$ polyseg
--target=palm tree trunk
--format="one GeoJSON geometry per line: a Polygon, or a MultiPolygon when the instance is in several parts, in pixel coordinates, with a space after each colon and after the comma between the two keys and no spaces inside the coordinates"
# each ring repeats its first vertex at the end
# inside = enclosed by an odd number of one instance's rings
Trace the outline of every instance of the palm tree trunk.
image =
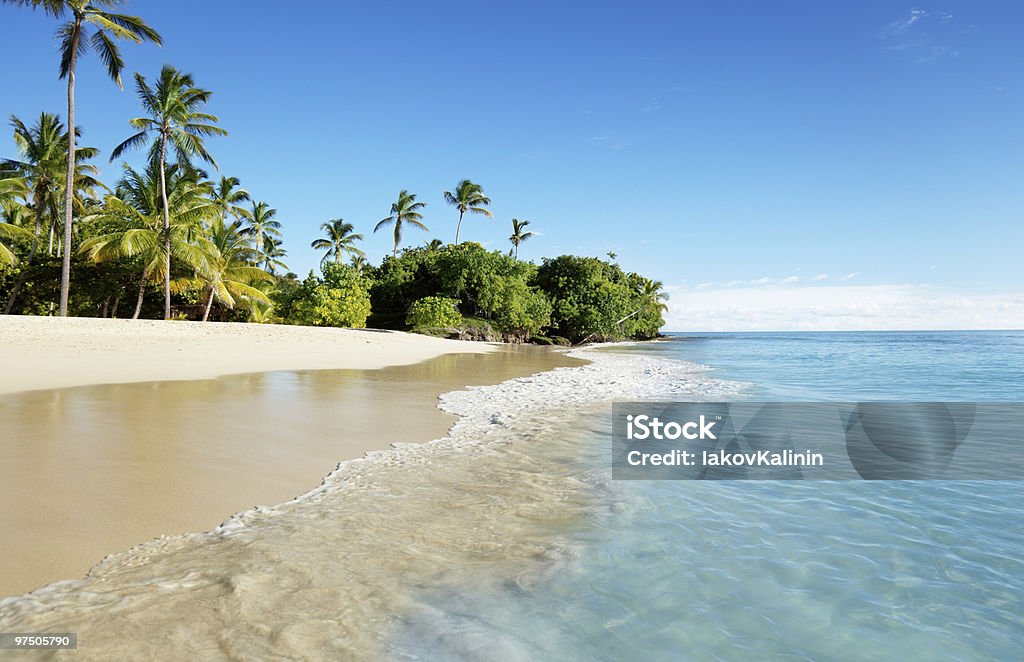
{"type": "Polygon", "coordinates": [[[67,317],[68,307],[70,283],[71,256],[74,184],[76,156],[75,107],[74,89],[75,83],[75,67],[81,34],[82,22],[81,18],[76,18],[73,30],[73,37],[70,46],[70,61],[68,71],[68,86],[67,90],[68,110],[68,152],[65,188],[64,232],[60,303],[60,317],[67,317]]]}
{"type": "Polygon", "coordinates": [[[515,257],[514,258],[517,262],[518,258],[518,248],[519,244],[517,243],[513,245],[515,250],[514,253],[515,257]]]}
{"type": "Polygon", "coordinates": [[[459,238],[461,226],[461,223],[463,219],[464,212],[460,211],[459,220],[457,226],[457,230],[455,242],[455,246],[459,244],[459,238]]]}
{"type": "Polygon", "coordinates": [[[211,286],[210,294],[207,302],[202,320],[203,322],[207,322],[208,320],[214,298],[215,289],[211,286]]]}
{"type": "Polygon", "coordinates": [[[121,297],[121,293],[115,296],[115,297],[110,314],[110,318],[116,318],[121,297]]]}
{"type": "Polygon", "coordinates": [[[171,317],[170,303],[171,299],[170,283],[171,257],[171,244],[169,210],[166,186],[165,166],[166,156],[166,135],[162,133],[161,138],[160,163],[159,162],[165,238],[164,243],[165,261],[164,290],[165,305],[164,309],[164,319],[168,321],[171,317]]]}
{"type": "Polygon", "coordinates": [[[397,250],[400,239],[400,226],[401,220],[396,219],[395,225],[394,236],[394,245],[393,256],[397,259],[397,250]]]}
{"type": "Polygon", "coordinates": [[[138,319],[140,314],[143,303],[147,280],[147,271],[144,267],[142,274],[136,306],[132,318],[133,320],[138,319]]]}
{"type": "Polygon", "coordinates": [[[17,297],[21,289],[24,285],[28,277],[28,268],[32,263],[37,253],[40,244],[41,224],[40,214],[38,211],[41,206],[37,203],[34,215],[35,220],[34,225],[34,239],[32,247],[27,257],[17,280],[14,285],[11,293],[5,307],[4,314],[10,314],[17,297]]]}

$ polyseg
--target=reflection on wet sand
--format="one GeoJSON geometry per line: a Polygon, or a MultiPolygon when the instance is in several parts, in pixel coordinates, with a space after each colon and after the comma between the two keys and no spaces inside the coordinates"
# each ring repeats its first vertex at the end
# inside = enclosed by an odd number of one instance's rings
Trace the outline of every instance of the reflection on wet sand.
{"type": "Polygon", "coordinates": [[[315,486],[337,463],[398,442],[428,441],[442,436],[455,418],[437,410],[437,394],[470,385],[493,383],[562,365],[578,365],[582,362],[542,348],[519,347],[486,354],[449,354],[417,364],[383,369],[261,373],[190,382],[162,382],[93,386],[0,396],[0,529],[6,538],[0,549],[0,596],[17,594],[59,579],[79,577],[107,554],[162,536],[212,528],[234,513],[254,505],[281,503],[315,486]]]}
{"type": "Polygon", "coordinates": [[[446,393],[440,400],[443,409],[461,415],[448,434],[434,442],[378,451],[343,465],[317,488],[292,501],[239,514],[215,530],[158,540],[106,558],[83,581],[59,582],[19,597],[0,600],[0,630],[26,632],[79,632],[78,659],[378,659],[402,656],[391,636],[411,628],[432,632],[431,649],[451,651],[444,659],[531,659],[524,652],[475,635],[450,632],[451,615],[425,595],[475,592],[479,587],[498,584],[514,591],[528,591],[569,568],[579,549],[566,535],[586,525],[588,514],[606,500],[610,488],[601,445],[595,443],[610,422],[608,400],[650,396],[722,397],[728,390],[695,365],[585,351],[593,363],[575,368],[561,368],[491,386],[446,393]]]}

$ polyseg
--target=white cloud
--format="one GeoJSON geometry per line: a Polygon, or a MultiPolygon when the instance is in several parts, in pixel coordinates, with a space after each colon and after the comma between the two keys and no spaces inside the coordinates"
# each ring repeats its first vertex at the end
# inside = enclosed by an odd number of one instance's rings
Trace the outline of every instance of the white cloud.
{"type": "Polygon", "coordinates": [[[820,273],[812,278],[813,281],[821,281],[825,280],[829,278],[829,275],[826,273],[820,273]]]}
{"type": "Polygon", "coordinates": [[[759,285],[764,285],[772,283],[774,279],[767,277],[763,277],[758,279],[752,280],[751,283],[759,285]]]}
{"type": "Polygon", "coordinates": [[[840,280],[843,281],[848,281],[860,275],[860,272],[851,272],[846,275],[841,277],[840,280]]]}
{"type": "Polygon", "coordinates": [[[776,287],[708,288],[697,291],[676,289],[669,303],[666,329],[687,331],[846,330],[1024,329],[1024,296],[1017,294],[971,294],[921,285],[819,285],[815,286],[776,287]]]}
{"type": "Polygon", "coordinates": [[[792,275],[782,279],[779,283],[785,284],[789,284],[794,283],[799,281],[799,276],[792,275]]]}

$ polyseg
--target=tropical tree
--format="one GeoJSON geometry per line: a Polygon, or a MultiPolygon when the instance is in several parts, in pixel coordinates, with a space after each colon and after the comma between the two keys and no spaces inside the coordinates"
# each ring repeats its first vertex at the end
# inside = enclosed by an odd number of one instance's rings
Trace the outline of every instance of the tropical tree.
{"type": "Polygon", "coordinates": [[[354,257],[361,257],[365,259],[365,253],[355,246],[355,241],[363,241],[363,234],[355,233],[353,224],[346,222],[342,218],[337,218],[321,224],[321,228],[327,237],[319,238],[311,242],[311,248],[326,251],[321,260],[321,269],[329,260],[339,264],[346,253],[354,257]]]}
{"type": "Polygon", "coordinates": [[[165,320],[170,318],[171,289],[170,285],[171,223],[165,174],[168,147],[173,148],[179,163],[191,166],[191,158],[198,157],[217,168],[216,163],[205,147],[204,138],[211,136],[226,136],[228,132],[216,125],[219,121],[217,117],[199,110],[210,98],[211,92],[196,87],[192,76],[165,64],[155,85],[151,88],[142,74],[135,73],[137,96],[148,116],[131,119],[130,124],[139,131],[114,148],[110,161],[120,157],[127,150],[141,146],[153,136],[149,158],[158,164],[161,186],[165,248],[164,253],[167,262],[164,268],[165,320]]]}
{"type": "Polygon", "coordinates": [[[428,252],[435,252],[441,249],[443,245],[443,241],[437,238],[435,238],[428,241],[424,241],[424,246],[428,252]]]}
{"type": "Polygon", "coordinates": [[[226,223],[229,216],[238,220],[247,216],[249,211],[240,205],[251,200],[249,192],[245,189],[240,187],[240,180],[235,177],[222,177],[214,186],[213,201],[220,212],[222,220],[226,223]]]}
{"type": "Polygon", "coordinates": [[[289,270],[287,266],[281,259],[287,256],[287,251],[283,247],[283,240],[270,236],[264,236],[262,251],[262,261],[263,269],[272,275],[276,276],[279,269],[285,271],[289,270]]]}
{"type": "Polygon", "coordinates": [[[23,179],[8,172],[0,171],[0,204],[4,204],[12,201],[16,198],[26,194],[28,189],[23,179]]]}
{"type": "Polygon", "coordinates": [[[124,0],[0,0],[0,3],[40,8],[55,18],[68,20],[60,25],[56,33],[60,57],[60,79],[67,79],[68,121],[70,139],[67,148],[64,194],[64,242],[60,302],[60,316],[67,316],[70,281],[71,239],[74,208],[73,201],[76,168],[75,79],[78,58],[92,50],[106,66],[108,76],[121,88],[121,74],[125,65],[115,39],[136,42],[148,41],[161,44],[161,37],[139,17],[115,13],[104,10],[125,4],[124,0]]]}
{"type": "Polygon", "coordinates": [[[0,266],[14,266],[18,261],[17,257],[11,248],[3,242],[6,240],[32,240],[32,233],[19,225],[0,220],[0,266]]]}
{"type": "Polygon", "coordinates": [[[461,224],[465,213],[478,214],[490,218],[494,215],[486,208],[491,202],[490,198],[486,197],[481,186],[467,179],[459,181],[454,191],[444,191],[444,197],[447,203],[456,207],[459,211],[459,215],[455,243],[459,243],[461,224]]]}
{"type": "Polygon", "coordinates": [[[645,307],[652,312],[662,313],[667,312],[668,306],[664,302],[669,299],[669,295],[663,291],[663,282],[641,277],[639,283],[635,289],[645,307]]]}
{"type": "Polygon", "coordinates": [[[281,318],[277,316],[275,308],[272,302],[268,304],[254,301],[249,310],[249,322],[261,324],[272,324],[282,322],[281,318]]]}
{"type": "Polygon", "coordinates": [[[418,211],[426,206],[424,202],[416,202],[416,194],[410,194],[406,189],[399,192],[398,200],[391,205],[391,214],[377,223],[374,229],[374,234],[383,227],[390,224],[394,224],[394,246],[393,255],[397,258],[397,251],[401,238],[403,224],[408,223],[425,231],[430,231],[422,222],[422,214],[418,211]]]}
{"type": "Polygon", "coordinates": [[[0,266],[11,266],[17,263],[17,257],[11,248],[5,244],[3,240],[21,240],[30,241],[33,237],[32,233],[23,227],[23,222],[28,213],[27,208],[16,200],[27,194],[28,189],[22,178],[0,175],[0,207],[6,220],[0,221],[0,266]]]}
{"type": "Polygon", "coordinates": [[[241,231],[244,236],[250,237],[255,253],[254,264],[265,264],[267,259],[265,253],[266,239],[277,239],[281,237],[281,223],[275,219],[278,210],[270,207],[266,202],[253,202],[251,211],[246,210],[243,218],[246,225],[241,231]]]}
{"type": "Polygon", "coordinates": [[[139,287],[133,319],[137,319],[141,312],[147,284],[151,282],[167,282],[171,255],[196,270],[204,268],[208,256],[195,244],[205,222],[218,218],[218,209],[209,196],[212,191],[208,183],[201,183],[195,171],[180,165],[170,165],[162,175],[156,172],[157,164],[151,161],[145,171],[139,172],[126,165],[115,194],[107,197],[98,211],[87,218],[87,222],[112,224],[116,230],[90,238],[83,242],[80,250],[98,263],[125,258],[137,258],[141,263],[139,287]],[[169,229],[164,227],[164,184],[168,189],[167,199],[173,221],[169,229]]]}
{"type": "Polygon", "coordinates": [[[249,246],[250,242],[239,221],[225,223],[218,218],[211,226],[209,236],[198,238],[197,243],[204,256],[202,264],[193,277],[175,280],[171,286],[179,291],[194,289],[197,285],[209,290],[204,310],[202,321],[207,321],[214,301],[229,309],[234,309],[240,300],[270,304],[270,300],[265,293],[253,285],[272,282],[274,277],[253,264],[256,257],[254,249],[249,246]]]}
{"type": "MultiPolygon", "coordinates": [[[[26,195],[29,209],[34,220],[34,239],[25,263],[26,268],[33,263],[39,248],[44,224],[48,227],[52,238],[54,229],[59,224],[64,195],[65,177],[64,169],[68,146],[68,134],[58,115],[43,112],[30,127],[13,114],[9,120],[14,131],[13,138],[18,151],[18,157],[0,162],[0,171],[5,172],[7,177],[16,176],[23,180],[28,188],[26,195]]],[[[93,196],[102,185],[95,179],[96,167],[84,162],[98,155],[98,150],[90,147],[79,147],[76,152],[77,167],[72,202],[75,211],[81,212],[83,196],[93,196]]],[[[29,273],[24,270],[15,283],[4,310],[5,315],[10,313],[29,273]]]]}
{"type": "Polygon", "coordinates": [[[369,268],[370,264],[364,255],[355,254],[350,257],[349,264],[356,272],[358,274],[362,274],[369,268]]]}
{"type": "Polygon", "coordinates": [[[514,255],[515,259],[518,259],[518,249],[521,244],[534,235],[531,231],[524,231],[525,227],[529,225],[530,221],[526,220],[522,221],[512,218],[513,232],[509,239],[513,246],[509,253],[510,255],[514,255]]]}

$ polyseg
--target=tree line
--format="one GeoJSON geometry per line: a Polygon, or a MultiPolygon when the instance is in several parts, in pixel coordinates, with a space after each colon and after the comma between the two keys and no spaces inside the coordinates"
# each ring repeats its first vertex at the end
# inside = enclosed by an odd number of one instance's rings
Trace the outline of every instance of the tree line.
{"type": "Polygon", "coordinates": [[[162,43],[159,34],[138,17],[112,13],[122,0],[89,3],[79,0],[0,0],[0,4],[38,8],[63,21],[58,30],[60,77],[68,82],[67,126],[56,113],[41,113],[31,121],[9,117],[18,155],[0,162],[0,304],[5,313],[268,322],[344,326],[384,326],[445,335],[475,333],[487,339],[577,341],[587,339],[643,338],[656,336],[665,307],[661,284],[597,259],[562,256],[536,265],[518,260],[519,247],[532,236],[528,220],[513,219],[508,254],[460,240],[465,215],[493,216],[482,185],[464,178],[442,197],[458,213],[453,245],[432,238],[419,247],[401,249],[408,230],[429,231],[421,214],[425,204],[404,188],[372,232],[391,231],[393,252],[377,266],[368,263],[354,225],[340,218],[325,221],[312,247],[323,252],[319,274],[312,272],[303,280],[288,271],[278,212],[265,201],[256,200],[235,177],[212,178],[202,167],[218,168],[206,140],[227,135],[218,118],[205,110],[212,93],[197,85],[192,75],[166,64],[153,80],[135,72],[134,87],[142,113],[129,121],[129,135],[110,152],[111,163],[134,149],[147,150],[143,167],[124,166],[112,189],[99,180],[98,148],[82,145],[82,128],[75,123],[75,72],[80,56],[95,53],[118,86],[125,66],[117,41],[162,43]]]}

